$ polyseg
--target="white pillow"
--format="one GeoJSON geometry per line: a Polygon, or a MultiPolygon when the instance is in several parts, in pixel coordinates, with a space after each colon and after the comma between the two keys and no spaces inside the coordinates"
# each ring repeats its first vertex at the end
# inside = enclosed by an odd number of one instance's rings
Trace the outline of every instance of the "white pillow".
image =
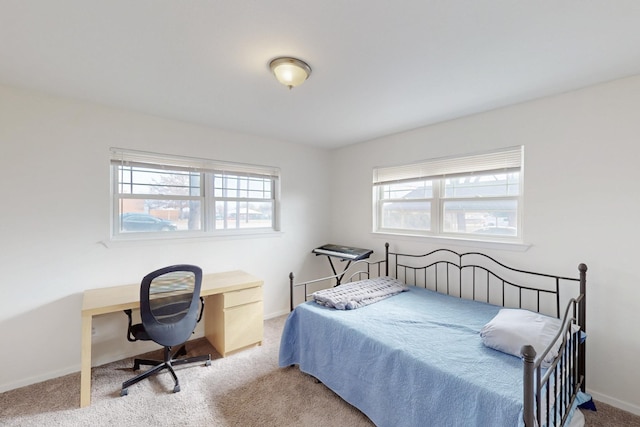
{"type": "MultiPolygon", "coordinates": [[[[483,344],[486,346],[521,358],[521,350],[524,345],[529,345],[533,346],[538,356],[549,346],[562,325],[561,320],[523,309],[501,309],[496,316],[481,329],[480,334],[483,344]]],[[[558,354],[562,340],[560,336],[540,365],[545,368],[549,367],[558,354]]],[[[580,329],[576,324],[571,326],[574,333],[580,329]]]]}

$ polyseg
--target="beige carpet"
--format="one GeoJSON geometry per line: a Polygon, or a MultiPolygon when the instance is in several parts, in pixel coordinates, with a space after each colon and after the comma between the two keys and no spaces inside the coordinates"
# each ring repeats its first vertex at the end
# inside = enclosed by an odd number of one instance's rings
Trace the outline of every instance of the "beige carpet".
{"type": "MultiPolygon", "coordinates": [[[[79,409],[79,374],[74,374],[0,394],[0,426],[161,426],[170,425],[193,426],[352,426],[356,427],[373,425],[366,417],[313,379],[303,374],[296,368],[278,369],[277,360],[280,335],[286,316],[265,321],[265,336],[263,346],[249,349],[226,358],[220,358],[205,340],[198,340],[188,346],[190,355],[211,352],[214,359],[210,367],[199,366],[181,367],[177,370],[181,385],[180,393],[172,393],[173,384],[169,374],[162,374],[130,387],[128,397],[119,397],[121,383],[132,376],[131,359],[111,363],[93,369],[92,388],[92,406],[79,409]]],[[[588,426],[640,426],[640,418],[600,403],[598,412],[584,411],[588,426]]]]}

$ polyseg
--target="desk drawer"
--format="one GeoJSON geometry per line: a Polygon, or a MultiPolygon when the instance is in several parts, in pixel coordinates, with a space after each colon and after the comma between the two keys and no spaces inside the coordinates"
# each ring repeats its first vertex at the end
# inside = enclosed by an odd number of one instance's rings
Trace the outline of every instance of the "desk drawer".
{"type": "Polygon", "coordinates": [[[263,298],[262,293],[262,287],[261,286],[257,287],[245,289],[236,291],[226,292],[223,294],[224,302],[224,308],[234,307],[237,306],[254,302],[262,301],[263,298]]]}
{"type": "Polygon", "coordinates": [[[225,327],[224,352],[225,354],[250,345],[261,343],[263,338],[263,304],[261,301],[225,309],[224,316],[225,327]]]}

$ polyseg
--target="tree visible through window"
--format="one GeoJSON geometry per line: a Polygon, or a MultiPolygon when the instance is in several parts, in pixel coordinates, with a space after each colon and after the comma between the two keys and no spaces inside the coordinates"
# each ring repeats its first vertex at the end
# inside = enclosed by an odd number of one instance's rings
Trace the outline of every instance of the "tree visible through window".
{"type": "Polygon", "coordinates": [[[202,229],[202,205],[204,197],[200,183],[202,174],[198,172],[160,169],[153,167],[116,165],[118,180],[117,202],[120,219],[118,226],[118,233],[135,232],[174,231],[194,231],[202,229]]]}

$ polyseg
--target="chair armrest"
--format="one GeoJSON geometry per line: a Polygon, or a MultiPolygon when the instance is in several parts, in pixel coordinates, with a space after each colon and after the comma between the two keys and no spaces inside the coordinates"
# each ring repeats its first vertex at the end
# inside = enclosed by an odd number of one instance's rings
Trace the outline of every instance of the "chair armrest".
{"type": "Polygon", "coordinates": [[[204,310],[204,298],[202,297],[200,297],[201,306],[199,316],[197,320],[198,324],[199,323],[202,317],[204,310]]]}
{"type": "Polygon", "coordinates": [[[127,340],[131,342],[137,341],[137,339],[131,334],[132,320],[132,310],[130,309],[126,309],[128,310],[124,310],[124,312],[128,317],[127,337],[127,340]]]}

